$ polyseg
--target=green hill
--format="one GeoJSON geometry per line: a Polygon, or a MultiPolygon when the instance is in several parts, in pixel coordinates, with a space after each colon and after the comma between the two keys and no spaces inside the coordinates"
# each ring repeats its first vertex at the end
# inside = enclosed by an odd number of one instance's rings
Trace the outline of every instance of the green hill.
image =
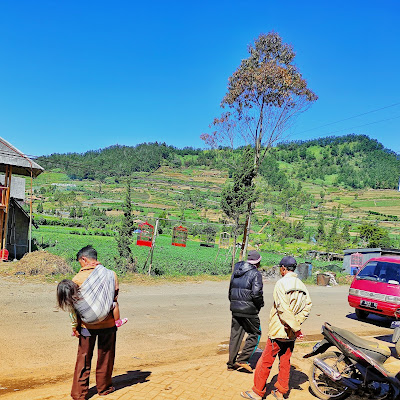
{"type": "MultiPolygon", "coordinates": [[[[234,160],[244,149],[237,149],[232,153],[228,149],[204,150],[189,148],[177,149],[164,143],[145,143],[134,147],[116,145],[105,149],[78,154],[56,154],[40,157],[37,161],[47,170],[34,181],[34,203],[35,217],[40,226],[34,233],[40,248],[48,246],[50,250],[63,256],[69,247],[67,238],[89,236],[110,245],[122,218],[127,178],[132,182],[131,202],[135,219],[154,223],[157,217],[165,218],[160,225],[163,235],[171,236],[174,224],[183,224],[188,227],[190,240],[201,241],[202,233],[208,223],[212,225],[217,238],[221,231],[229,231],[229,222],[221,211],[220,204],[221,188],[230,180],[231,170],[226,160],[234,160]],[[67,240],[62,246],[61,240],[67,240]]],[[[362,135],[315,139],[310,141],[282,143],[270,149],[257,177],[258,200],[255,206],[249,245],[264,251],[306,255],[307,250],[324,250],[341,252],[346,247],[366,246],[374,240],[361,234],[360,227],[367,225],[383,230],[370,233],[382,239],[382,244],[400,248],[400,192],[396,191],[400,173],[400,161],[394,152],[384,148],[381,144],[362,135]]],[[[73,259],[73,254],[65,257],[73,259]]]]}
{"type": "MultiPolygon", "coordinates": [[[[320,138],[308,141],[296,141],[280,144],[271,149],[262,169],[264,175],[271,184],[288,185],[283,181],[295,179],[306,182],[316,182],[334,186],[360,189],[364,188],[385,189],[396,189],[400,173],[400,161],[394,152],[385,148],[378,142],[363,135],[346,135],[348,136],[320,138]],[[273,168],[274,174],[267,174],[273,168]]],[[[58,167],[72,179],[94,179],[103,180],[107,177],[124,177],[139,172],[153,172],[163,165],[175,168],[206,167],[217,169],[227,169],[226,160],[227,149],[211,150],[204,150],[189,148],[180,149],[157,143],[144,143],[133,147],[117,145],[94,151],[83,153],[54,154],[37,158],[47,171],[58,167]]],[[[237,148],[236,153],[242,150],[237,148]]]]}

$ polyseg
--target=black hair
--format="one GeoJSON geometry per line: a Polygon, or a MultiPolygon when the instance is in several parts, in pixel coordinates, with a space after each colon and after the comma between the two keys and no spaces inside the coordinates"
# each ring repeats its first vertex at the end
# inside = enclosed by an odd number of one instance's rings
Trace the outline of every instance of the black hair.
{"type": "Polygon", "coordinates": [[[288,271],[293,271],[291,272],[295,271],[296,267],[297,269],[297,264],[290,264],[292,265],[285,266],[288,271]]]}
{"type": "Polygon", "coordinates": [[[87,245],[89,246],[84,247],[78,251],[76,258],[77,262],[78,261],[83,257],[89,258],[90,259],[97,260],[97,252],[93,247],[92,245],[87,245]]]}
{"type": "Polygon", "coordinates": [[[65,311],[69,311],[74,308],[74,304],[79,298],[79,286],[71,280],[63,279],[57,286],[57,301],[59,308],[65,311]]]}

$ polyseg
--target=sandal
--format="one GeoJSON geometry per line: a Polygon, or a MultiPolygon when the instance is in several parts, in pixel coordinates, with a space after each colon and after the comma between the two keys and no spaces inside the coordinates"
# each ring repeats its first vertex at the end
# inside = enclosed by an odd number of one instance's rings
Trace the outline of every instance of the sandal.
{"type": "Polygon", "coordinates": [[[242,392],[241,391],[241,396],[246,399],[251,400],[262,400],[262,398],[263,397],[259,396],[251,390],[246,391],[242,392]]]}
{"type": "Polygon", "coordinates": [[[99,396],[106,396],[114,392],[115,390],[115,388],[113,387],[111,387],[105,391],[101,393],[98,393],[99,396]]]}
{"type": "Polygon", "coordinates": [[[252,368],[248,362],[237,362],[234,364],[240,368],[244,369],[249,372],[252,373],[253,373],[253,369],[252,368]]]}

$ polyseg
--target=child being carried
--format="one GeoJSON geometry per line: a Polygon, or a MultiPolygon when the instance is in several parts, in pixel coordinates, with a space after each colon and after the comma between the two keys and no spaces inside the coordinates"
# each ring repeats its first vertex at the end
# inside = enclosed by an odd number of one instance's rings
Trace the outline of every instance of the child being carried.
{"type": "Polygon", "coordinates": [[[102,320],[112,311],[116,326],[120,327],[128,321],[128,318],[120,319],[120,313],[118,301],[112,301],[111,306],[101,317],[93,316],[93,310],[88,306],[88,302],[82,295],[83,284],[81,288],[75,283],[72,280],[64,279],[57,285],[57,302],[59,307],[63,310],[69,312],[71,320],[72,332],[72,336],[79,336],[77,329],[80,319],[84,322],[90,323],[99,322],[102,320]]]}

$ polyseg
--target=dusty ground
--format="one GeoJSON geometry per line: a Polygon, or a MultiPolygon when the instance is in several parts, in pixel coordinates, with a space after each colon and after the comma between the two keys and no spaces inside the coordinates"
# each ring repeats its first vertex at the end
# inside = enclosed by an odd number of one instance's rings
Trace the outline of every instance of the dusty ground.
{"type": "MultiPolygon", "coordinates": [[[[180,368],[187,370],[226,351],[229,338],[230,322],[229,303],[227,297],[228,281],[156,285],[156,286],[121,285],[120,304],[122,317],[129,317],[129,322],[118,331],[116,364],[113,375],[124,375],[127,371],[156,369],[160,371],[174,369],[179,361],[180,368]]],[[[68,315],[55,307],[55,283],[34,282],[23,277],[2,277],[0,281],[0,300],[2,315],[0,350],[0,395],[7,399],[32,399],[34,391],[46,384],[46,397],[64,391],[67,396],[74,366],[77,343],[70,335],[68,315]]],[[[363,335],[385,338],[392,333],[387,327],[389,323],[377,317],[367,322],[357,321],[347,303],[348,286],[330,287],[311,286],[310,291],[314,304],[311,316],[304,326],[307,341],[311,342],[319,339],[321,324],[325,321],[363,335]]],[[[271,304],[273,284],[265,283],[265,294],[266,305],[261,314],[263,332],[267,332],[268,315],[271,304]]]]}

